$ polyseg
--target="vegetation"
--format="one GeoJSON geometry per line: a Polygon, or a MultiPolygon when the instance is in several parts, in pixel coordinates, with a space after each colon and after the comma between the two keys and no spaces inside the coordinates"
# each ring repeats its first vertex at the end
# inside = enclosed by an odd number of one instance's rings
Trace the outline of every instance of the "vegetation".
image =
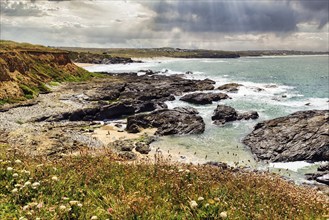
{"type": "Polygon", "coordinates": [[[44,158],[32,158],[2,145],[0,156],[0,213],[1,219],[162,219],[324,219],[328,217],[328,200],[309,189],[298,187],[275,176],[268,174],[253,173],[228,170],[207,166],[200,166],[173,164],[155,157],[153,163],[121,163],[113,153],[105,150],[101,152],[82,150],[79,155],[65,158],[61,160],[51,161],[44,158]]]}
{"type": "Polygon", "coordinates": [[[207,50],[171,48],[106,48],[82,48],[64,47],[59,48],[63,50],[69,51],[71,59],[76,60],[79,54],[84,56],[88,53],[91,57],[93,54],[98,56],[101,55],[105,58],[115,57],[134,58],[145,58],[162,57],[185,58],[236,58],[242,56],[257,56],[280,55],[304,55],[311,54],[309,55],[320,54],[328,54],[328,52],[297,51],[280,50],[256,51],[231,51],[211,50],[207,50]]]}
{"type": "Polygon", "coordinates": [[[67,52],[42,46],[23,43],[18,43],[10,41],[0,41],[0,83],[4,90],[0,90],[0,105],[8,103],[13,103],[28,99],[33,99],[40,93],[47,93],[51,91],[46,84],[50,82],[54,85],[54,82],[74,82],[87,80],[94,77],[99,77],[100,74],[91,73],[73,64],[70,60],[67,52]]]}

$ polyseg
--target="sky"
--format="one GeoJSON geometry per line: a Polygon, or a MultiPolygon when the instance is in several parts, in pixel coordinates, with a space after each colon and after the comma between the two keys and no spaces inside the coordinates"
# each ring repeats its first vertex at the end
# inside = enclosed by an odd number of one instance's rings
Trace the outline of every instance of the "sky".
{"type": "Polygon", "coordinates": [[[195,49],[242,50],[270,50],[274,49],[293,50],[328,51],[329,27],[328,18],[329,0],[136,0],[132,1],[116,0],[1,0],[0,39],[54,46],[87,47],[118,48],[140,48],[167,47],[195,49]]]}

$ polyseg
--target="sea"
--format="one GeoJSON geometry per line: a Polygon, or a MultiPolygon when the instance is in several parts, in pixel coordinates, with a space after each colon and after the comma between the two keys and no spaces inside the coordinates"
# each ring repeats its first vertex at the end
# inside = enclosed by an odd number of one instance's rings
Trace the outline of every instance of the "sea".
{"type": "Polygon", "coordinates": [[[136,72],[149,69],[166,75],[179,74],[184,74],[184,77],[192,79],[210,79],[216,82],[215,87],[228,83],[234,82],[244,85],[235,93],[227,93],[232,99],[223,100],[207,105],[193,105],[179,100],[179,95],[175,101],[166,102],[169,108],[181,106],[191,106],[197,109],[206,123],[205,133],[198,135],[170,136],[160,138],[157,142],[153,143],[152,148],[160,150],[166,156],[170,155],[174,160],[189,163],[200,164],[211,161],[227,163],[232,166],[243,166],[251,169],[266,170],[277,173],[292,179],[299,183],[309,182],[304,177],[305,173],[313,172],[324,162],[310,163],[303,161],[284,163],[267,163],[256,161],[249,148],[242,143],[242,139],[251,132],[258,122],[288,115],[297,111],[318,109],[317,110],[329,109],[329,55],[319,56],[280,56],[246,57],[234,59],[170,59],[166,58],[146,59],[141,63],[105,65],[95,65],[83,67],[89,71],[96,72],[136,72]],[[238,121],[221,126],[214,125],[211,120],[212,113],[218,104],[223,104],[231,106],[240,112],[253,110],[258,112],[260,117],[256,120],[238,121]],[[185,74],[189,70],[194,74],[185,74]]]}

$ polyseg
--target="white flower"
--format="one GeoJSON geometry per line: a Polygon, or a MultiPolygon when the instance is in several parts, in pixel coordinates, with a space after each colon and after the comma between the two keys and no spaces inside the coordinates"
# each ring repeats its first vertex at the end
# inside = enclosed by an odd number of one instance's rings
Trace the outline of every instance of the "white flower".
{"type": "Polygon", "coordinates": [[[196,201],[193,200],[189,202],[191,208],[196,208],[198,205],[196,201]]]}
{"type": "Polygon", "coordinates": [[[180,173],[185,171],[183,170],[185,169],[179,169],[178,172],[180,172],[180,173]]]}
{"type": "Polygon", "coordinates": [[[20,217],[19,220],[26,220],[28,219],[24,217],[20,217]]]}
{"type": "Polygon", "coordinates": [[[185,171],[186,173],[190,173],[190,170],[186,169],[185,171]]]}
{"type": "Polygon", "coordinates": [[[82,207],[83,205],[80,203],[77,204],[78,207],[82,207]]]}
{"type": "Polygon", "coordinates": [[[53,176],[52,179],[54,181],[58,181],[58,177],[57,176],[53,176]]]}
{"type": "Polygon", "coordinates": [[[32,188],[35,189],[39,186],[40,186],[40,183],[39,182],[35,182],[32,184],[32,188]]]}
{"type": "Polygon", "coordinates": [[[209,203],[207,203],[206,202],[205,207],[208,207],[209,205],[209,203]]]}
{"type": "Polygon", "coordinates": [[[15,163],[19,164],[23,162],[22,161],[18,159],[14,161],[16,162],[15,163]]]}
{"type": "Polygon", "coordinates": [[[221,212],[220,215],[220,217],[224,219],[225,218],[227,218],[227,212],[221,212]]]}
{"type": "Polygon", "coordinates": [[[198,197],[198,201],[203,201],[205,199],[202,197],[198,197]]]}
{"type": "Polygon", "coordinates": [[[7,171],[9,172],[13,171],[13,168],[11,167],[7,167],[7,171]]]}
{"type": "Polygon", "coordinates": [[[28,186],[32,184],[30,183],[32,182],[28,181],[24,183],[24,186],[28,186]]]}
{"type": "Polygon", "coordinates": [[[99,218],[97,216],[93,216],[92,215],[91,220],[97,220],[99,218]]]}
{"type": "Polygon", "coordinates": [[[64,205],[60,205],[59,208],[61,210],[65,210],[66,208],[66,206],[64,205]]]}
{"type": "Polygon", "coordinates": [[[22,185],[20,184],[15,184],[14,186],[18,188],[18,187],[22,187],[22,185]]]}
{"type": "Polygon", "coordinates": [[[18,192],[18,190],[19,189],[15,188],[12,190],[12,194],[13,192],[14,194],[18,192]]]}
{"type": "Polygon", "coordinates": [[[23,208],[23,211],[27,211],[25,210],[29,209],[29,205],[25,205],[23,208]]]}
{"type": "Polygon", "coordinates": [[[19,174],[15,173],[13,175],[14,178],[18,177],[18,175],[19,174]]]}
{"type": "Polygon", "coordinates": [[[69,198],[67,197],[62,197],[63,200],[69,200],[69,198]]]}
{"type": "Polygon", "coordinates": [[[71,205],[76,205],[80,202],[79,201],[73,200],[68,203],[71,205]]]}

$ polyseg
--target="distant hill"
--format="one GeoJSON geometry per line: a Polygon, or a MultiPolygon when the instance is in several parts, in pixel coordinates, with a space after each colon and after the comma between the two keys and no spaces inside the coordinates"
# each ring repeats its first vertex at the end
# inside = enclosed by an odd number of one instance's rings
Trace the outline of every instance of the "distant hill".
{"type": "Polygon", "coordinates": [[[18,43],[11,41],[1,41],[0,43],[0,104],[14,102],[32,98],[43,92],[48,92],[49,90],[45,84],[52,81],[73,81],[85,76],[89,73],[72,63],[68,56],[68,52],[43,46],[24,43],[18,43]]]}
{"type": "Polygon", "coordinates": [[[174,48],[167,47],[161,48],[98,48],[89,48],[67,47],[61,47],[57,49],[69,51],[71,58],[77,62],[85,60],[81,59],[75,59],[79,57],[91,57],[95,56],[98,60],[100,55],[106,58],[113,57],[134,58],[146,58],[161,57],[184,58],[237,58],[247,56],[271,56],[294,55],[308,55],[329,54],[329,52],[298,51],[286,50],[261,50],[239,51],[232,51],[210,50],[198,50],[174,48]]]}

